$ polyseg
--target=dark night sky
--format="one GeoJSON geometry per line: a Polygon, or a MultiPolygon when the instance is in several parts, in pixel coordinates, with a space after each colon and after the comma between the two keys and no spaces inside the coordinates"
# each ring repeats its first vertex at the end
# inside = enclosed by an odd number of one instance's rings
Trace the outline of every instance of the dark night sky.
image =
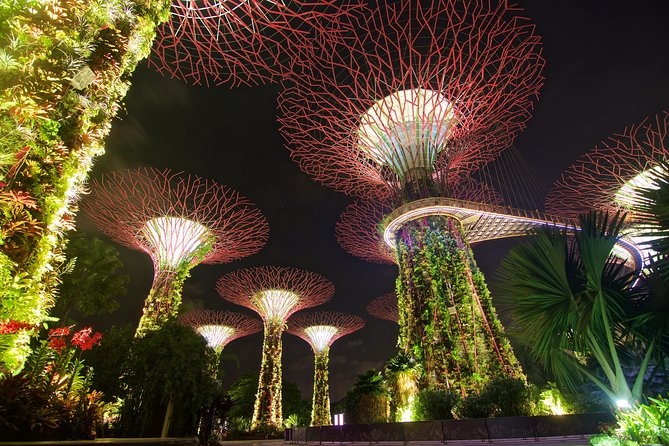
{"type": "MultiPolygon", "coordinates": [[[[259,254],[226,265],[198,265],[184,287],[184,301],[199,307],[251,312],[221,299],[213,288],[217,279],[227,272],[250,266],[283,265],[316,271],[331,280],[337,289],[334,299],[318,309],[351,312],[365,317],[366,328],[336,342],[331,350],[330,379],[332,401],[340,400],[359,374],[371,368],[378,368],[393,354],[397,331],[396,325],[370,317],[364,310],[370,300],[394,289],[395,267],[367,263],[349,255],[338,246],[334,234],[335,223],[351,199],[314,182],[291,161],[277,130],[275,106],[278,86],[233,89],[191,87],[178,80],[166,79],[142,65],[134,75],[133,85],[125,101],[126,109],[113,124],[106,155],[97,161],[92,177],[113,169],[146,166],[184,171],[217,180],[250,198],[264,213],[270,224],[270,241],[259,254]]],[[[605,137],[669,107],[669,30],[664,0],[611,1],[599,0],[524,0],[518,2],[537,26],[546,57],[545,85],[526,130],[516,139],[516,146],[544,182],[549,184],[580,155],[605,137]]],[[[131,282],[120,310],[111,317],[92,319],[98,328],[138,322],[143,301],[151,285],[152,269],[148,255],[120,247],[131,282]]],[[[304,341],[288,334],[284,335],[284,380],[298,382],[306,398],[310,397],[313,368],[311,349],[304,341]]],[[[227,375],[230,383],[240,372],[258,370],[263,336],[258,334],[232,342],[226,349],[239,357],[242,368],[227,375]]],[[[494,291],[492,276],[501,256],[516,241],[502,240],[473,247],[479,263],[494,291]]],[[[98,233],[82,214],[79,227],[93,233],[98,233]]]]}

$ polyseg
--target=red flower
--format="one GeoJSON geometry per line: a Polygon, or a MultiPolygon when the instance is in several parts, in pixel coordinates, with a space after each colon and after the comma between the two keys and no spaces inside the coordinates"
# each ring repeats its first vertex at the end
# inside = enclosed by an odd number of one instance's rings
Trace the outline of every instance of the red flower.
{"type": "Polygon", "coordinates": [[[83,350],[87,350],[100,343],[102,337],[101,333],[97,332],[92,336],[92,327],[87,327],[73,334],[71,342],[74,346],[78,346],[83,350]]]}
{"type": "Polygon", "coordinates": [[[0,334],[15,334],[22,330],[28,330],[34,328],[31,324],[26,322],[22,322],[12,319],[8,321],[0,323],[0,334]]]}
{"type": "Polygon", "coordinates": [[[48,334],[49,338],[68,336],[70,333],[70,331],[73,326],[68,326],[70,327],[66,327],[51,329],[48,334]]]}
{"type": "Polygon", "coordinates": [[[61,337],[53,337],[49,339],[49,347],[55,350],[60,353],[62,349],[66,348],[66,340],[61,337]]]}

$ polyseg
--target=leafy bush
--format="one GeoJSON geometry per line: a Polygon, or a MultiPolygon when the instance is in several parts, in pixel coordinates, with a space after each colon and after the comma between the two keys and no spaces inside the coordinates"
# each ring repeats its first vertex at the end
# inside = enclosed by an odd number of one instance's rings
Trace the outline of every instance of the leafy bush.
{"type": "Polygon", "coordinates": [[[413,408],[414,418],[418,421],[440,420],[453,418],[453,411],[460,399],[459,394],[446,391],[425,389],[418,393],[414,402],[413,408]]]}
{"type": "Polygon", "coordinates": [[[463,400],[458,410],[458,414],[460,418],[478,418],[512,416],[527,416],[532,415],[535,411],[535,398],[532,387],[527,385],[521,378],[504,377],[492,380],[486,384],[478,396],[474,395],[468,397],[463,400]]]}
{"type": "Polygon", "coordinates": [[[629,410],[621,412],[617,415],[617,425],[616,432],[621,438],[626,439],[642,444],[661,444],[665,445],[669,444],[669,400],[661,397],[655,398],[648,398],[650,404],[638,404],[629,410]]]}
{"type": "Polygon", "coordinates": [[[70,327],[51,330],[47,339],[41,341],[39,346],[28,359],[25,368],[15,376],[4,376],[0,382],[0,438],[7,440],[47,440],[90,439],[95,437],[97,430],[101,427],[105,405],[100,392],[90,390],[92,374],[79,357],[82,350],[88,350],[98,343],[101,337],[99,333],[93,334],[90,328],[83,329],[70,335],[70,327]]]}

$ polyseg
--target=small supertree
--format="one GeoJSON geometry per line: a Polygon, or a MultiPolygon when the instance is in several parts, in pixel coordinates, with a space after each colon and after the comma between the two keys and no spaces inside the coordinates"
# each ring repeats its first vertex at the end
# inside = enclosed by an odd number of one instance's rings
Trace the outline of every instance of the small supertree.
{"type": "Polygon", "coordinates": [[[626,258],[631,255],[636,264],[635,267],[639,267],[658,254],[648,246],[653,237],[644,236],[649,222],[646,215],[637,215],[640,190],[658,188],[654,183],[660,175],[666,174],[663,165],[669,158],[669,113],[665,112],[644,120],[640,124],[628,127],[622,133],[613,135],[582,157],[564,172],[548,193],[546,200],[546,210],[551,213],[570,218],[574,218],[592,211],[614,212],[625,212],[627,228],[623,231],[627,253],[617,250],[616,254],[626,258]]]}
{"type": "Polygon", "coordinates": [[[90,197],[83,204],[84,210],[103,232],[122,245],[145,252],[151,257],[154,268],[154,278],[151,290],[146,300],[137,331],[137,336],[155,328],[177,314],[181,299],[182,286],[192,267],[200,263],[224,263],[256,253],[265,245],[268,235],[268,225],[263,215],[250,201],[233,190],[209,180],[170,171],[145,168],[109,173],[92,182],[90,197]]]}
{"type": "Polygon", "coordinates": [[[227,344],[236,339],[258,332],[262,329],[262,324],[259,320],[240,313],[226,311],[206,310],[193,310],[179,316],[180,323],[189,326],[206,340],[208,345],[215,351],[218,358],[227,344]]]}
{"type": "Polygon", "coordinates": [[[359,316],[335,312],[316,312],[314,313],[299,313],[288,320],[288,332],[305,340],[312,348],[314,355],[314,379],[311,420],[311,426],[320,426],[332,424],[330,414],[330,403],[328,377],[329,350],[332,345],[336,340],[360,329],[364,326],[364,321],[359,316]]]}
{"type": "Polygon", "coordinates": [[[391,293],[387,293],[373,300],[367,305],[366,309],[369,314],[374,317],[396,323],[399,323],[399,313],[396,293],[392,292],[391,293]]]}
{"type": "MultiPolygon", "coordinates": [[[[463,393],[474,392],[487,380],[502,375],[523,374],[495,313],[483,275],[477,267],[465,235],[461,214],[474,210],[479,216],[484,210],[480,203],[457,202],[459,191],[465,190],[473,172],[492,160],[511,143],[515,135],[523,129],[542,82],[543,61],[539,41],[532,24],[517,15],[507,2],[481,0],[371,1],[371,12],[353,18],[347,16],[340,19],[350,31],[338,39],[318,38],[313,45],[313,51],[302,72],[279,94],[280,126],[292,156],[302,169],[319,181],[338,190],[370,200],[389,200],[390,214],[371,228],[385,230],[386,241],[394,250],[400,273],[397,283],[400,319],[400,340],[402,348],[420,361],[424,387],[457,388],[463,393]]],[[[361,248],[373,257],[388,259],[373,243],[361,248]]],[[[481,195],[485,205],[494,205],[495,194],[481,195]]],[[[357,234],[372,241],[369,231],[357,234]]]]}
{"type": "MultiPolygon", "coordinates": [[[[548,194],[546,200],[546,211],[559,215],[574,218],[593,210],[614,212],[619,211],[632,212],[634,198],[634,189],[641,187],[647,187],[660,168],[660,163],[669,158],[669,113],[666,112],[644,120],[640,124],[629,127],[619,134],[615,134],[584,155],[563,173],[548,194]]],[[[628,219],[634,220],[633,212],[628,215],[628,219]]]]}
{"type": "Polygon", "coordinates": [[[330,299],[334,293],[334,286],[326,279],[315,273],[294,268],[270,266],[240,270],[223,276],[217,283],[217,290],[224,299],[256,311],[264,321],[264,339],[258,389],[252,419],[252,428],[280,429],[282,425],[282,369],[281,365],[282,347],[281,337],[286,325],[286,320],[294,313],[302,309],[319,305],[330,299]]]}
{"type": "Polygon", "coordinates": [[[274,1],[258,0],[186,0],[172,2],[170,20],[158,29],[158,34],[149,63],[163,74],[178,78],[195,85],[210,86],[227,85],[232,87],[242,85],[258,85],[281,80],[291,74],[295,60],[299,58],[307,43],[307,37],[315,27],[322,30],[336,15],[349,13],[356,8],[357,2],[327,0],[318,2],[299,0],[278,0],[274,1]]]}

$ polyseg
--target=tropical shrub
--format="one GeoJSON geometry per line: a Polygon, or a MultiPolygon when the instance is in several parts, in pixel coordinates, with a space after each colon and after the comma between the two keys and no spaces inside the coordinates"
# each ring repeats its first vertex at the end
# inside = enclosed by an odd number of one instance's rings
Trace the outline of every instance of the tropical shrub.
{"type": "Polygon", "coordinates": [[[90,439],[95,437],[97,431],[102,425],[105,406],[100,392],[91,389],[92,371],[85,366],[80,353],[100,343],[101,335],[87,328],[71,333],[71,326],[50,330],[47,339],[42,340],[27,361],[24,369],[15,376],[6,375],[0,381],[0,438],[7,440],[53,440],[90,439]]]}
{"type": "Polygon", "coordinates": [[[358,377],[354,387],[346,394],[346,418],[348,423],[362,424],[382,422],[388,422],[390,413],[389,396],[385,381],[381,373],[375,370],[370,370],[358,377]]]}
{"type": "Polygon", "coordinates": [[[460,400],[460,395],[456,393],[439,390],[424,389],[417,393],[413,406],[413,410],[414,420],[419,421],[441,420],[450,419],[454,417],[453,411],[460,400]]]}
{"type": "Polygon", "coordinates": [[[527,416],[535,414],[536,401],[539,397],[534,395],[533,387],[527,384],[520,378],[507,377],[509,378],[499,378],[489,381],[479,394],[464,398],[457,411],[460,418],[478,418],[512,416],[527,416]]]}

